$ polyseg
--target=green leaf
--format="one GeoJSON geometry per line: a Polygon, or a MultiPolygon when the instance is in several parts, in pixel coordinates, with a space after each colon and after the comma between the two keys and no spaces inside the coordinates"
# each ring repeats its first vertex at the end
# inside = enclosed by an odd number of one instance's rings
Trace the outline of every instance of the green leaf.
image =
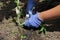
{"type": "Polygon", "coordinates": [[[28,37],[25,35],[21,35],[22,40],[23,39],[28,37]]]}
{"type": "Polygon", "coordinates": [[[46,29],[44,25],[40,26],[42,27],[40,30],[40,32],[44,32],[42,33],[46,34],[46,29]]]}

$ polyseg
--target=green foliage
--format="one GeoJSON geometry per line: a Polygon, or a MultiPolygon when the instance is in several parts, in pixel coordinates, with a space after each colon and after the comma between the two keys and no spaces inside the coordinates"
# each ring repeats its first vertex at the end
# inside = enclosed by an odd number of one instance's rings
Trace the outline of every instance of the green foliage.
{"type": "Polygon", "coordinates": [[[24,39],[28,37],[25,35],[21,35],[21,39],[24,39]]]}
{"type": "Polygon", "coordinates": [[[42,25],[41,26],[40,32],[44,32],[42,33],[46,34],[46,29],[44,24],[42,25]]]}
{"type": "Polygon", "coordinates": [[[25,23],[23,22],[22,24],[20,18],[22,13],[21,14],[22,10],[21,12],[22,8],[21,3],[19,0],[15,0],[16,5],[17,5],[15,9],[16,9],[17,19],[18,26],[23,27],[22,25],[25,23]]]}

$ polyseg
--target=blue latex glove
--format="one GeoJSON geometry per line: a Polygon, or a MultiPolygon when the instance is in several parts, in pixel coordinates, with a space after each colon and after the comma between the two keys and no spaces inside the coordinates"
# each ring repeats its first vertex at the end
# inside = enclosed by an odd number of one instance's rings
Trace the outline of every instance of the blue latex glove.
{"type": "Polygon", "coordinates": [[[30,16],[31,16],[33,11],[33,7],[34,7],[36,3],[35,0],[28,0],[27,7],[27,11],[30,16]]]}
{"type": "Polygon", "coordinates": [[[34,15],[32,15],[27,21],[26,19],[25,26],[27,26],[28,28],[33,27],[37,28],[41,25],[42,21],[38,18],[38,13],[34,15]]]}

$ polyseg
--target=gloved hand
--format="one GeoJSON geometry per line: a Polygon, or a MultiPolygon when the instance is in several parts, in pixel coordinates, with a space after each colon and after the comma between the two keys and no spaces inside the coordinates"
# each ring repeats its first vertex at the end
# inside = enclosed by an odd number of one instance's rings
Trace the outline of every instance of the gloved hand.
{"type": "Polygon", "coordinates": [[[34,7],[36,3],[35,0],[28,0],[27,7],[27,12],[30,16],[34,15],[32,14],[33,10],[33,6],[34,7]]]}
{"type": "Polygon", "coordinates": [[[38,14],[39,16],[38,12],[37,14],[33,15],[27,20],[26,19],[25,26],[29,27],[27,28],[33,27],[37,28],[41,25],[42,21],[43,20],[39,19],[38,14]]]}

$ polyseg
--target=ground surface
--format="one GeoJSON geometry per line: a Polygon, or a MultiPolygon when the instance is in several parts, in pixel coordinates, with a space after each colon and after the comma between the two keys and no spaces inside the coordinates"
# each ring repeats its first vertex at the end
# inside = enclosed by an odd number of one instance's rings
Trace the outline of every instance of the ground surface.
{"type": "Polygon", "coordinates": [[[47,31],[45,36],[43,33],[39,34],[39,30],[37,30],[33,32],[32,33],[29,38],[27,34],[29,33],[29,30],[23,29],[22,34],[21,31],[18,27],[20,27],[16,25],[16,22],[15,24],[13,20],[12,22],[12,17],[15,17],[16,19],[16,15],[14,11],[8,10],[7,12],[6,8],[6,6],[4,10],[2,10],[1,9],[4,9],[2,8],[3,4],[4,3],[0,3],[0,35],[0,40],[23,40],[21,39],[26,40],[60,40],[60,21],[54,21],[55,25],[54,23],[53,26],[47,27],[47,31]],[[26,35],[27,35],[26,39],[20,37],[20,35],[23,35],[21,34],[26,35]]]}

